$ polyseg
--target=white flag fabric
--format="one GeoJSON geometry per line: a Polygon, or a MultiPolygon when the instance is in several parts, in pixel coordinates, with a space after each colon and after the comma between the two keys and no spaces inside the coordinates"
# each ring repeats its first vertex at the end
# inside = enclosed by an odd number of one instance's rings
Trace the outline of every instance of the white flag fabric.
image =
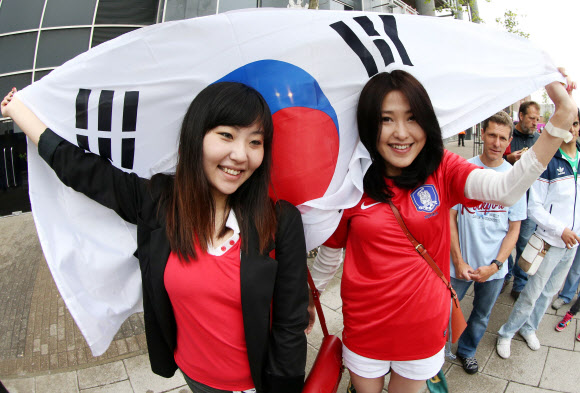
{"type": "MultiPolygon", "coordinates": [[[[191,100],[207,85],[220,80],[240,81],[261,91],[271,108],[275,123],[273,181],[276,196],[293,202],[302,211],[308,248],[318,246],[332,234],[340,218],[339,210],[356,205],[362,194],[362,176],[370,163],[367,153],[358,140],[355,117],[357,99],[364,84],[377,72],[405,69],[423,83],[431,97],[445,138],[473,125],[550,82],[562,78],[546,53],[533,46],[529,41],[476,24],[440,18],[372,13],[269,9],[253,9],[155,25],[137,30],[98,46],[68,62],[18,94],[20,98],[54,131],[73,143],[110,159],[114,165],[143,177],[174,170],[180,124],[191,100]]],[[[142,310],[140,274],[137,260],[132,256],[136,248],[136,229],[111,212],[61,184],[33,147],[29,149],[30,196],[39,237],[54,279],[69,309],[95,355],[103,354],[123,321],[133,313],[142,310]]]]}

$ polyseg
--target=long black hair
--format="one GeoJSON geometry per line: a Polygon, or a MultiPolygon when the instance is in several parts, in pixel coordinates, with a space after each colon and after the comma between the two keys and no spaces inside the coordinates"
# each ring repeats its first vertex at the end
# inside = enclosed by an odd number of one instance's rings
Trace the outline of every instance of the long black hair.
{"type": "MultiPolygon", "coordinates": [[[[197,95],[190,105],[183,120],[179,142],[179,155],[174,180],[164,193],[166,228],[172,251],[177,253],[180,259],[196,258],[194,242],[205,252],[211,241],[215,226],[215,205],[210,186],[203,169],[203,139],[209,131],[219,126],[230,126],[247,127],[255,124],[262,128],[264,140],[264,154],[262,163],[246,181],[232,194],[228,196],[227,205],[234,211],[239,225],[242,242],[242,249],[246,249],[250,232],[254,227],[257,231],[261,252],[265,251],[271,240],[276,227],[276,218],[273,204],[268,195],[272,157],[273,122],[268,105],[259,92],[245,84],[234,82],[220,82],[208,86],[197,95]]],[[[225,234],[226,228],[222,225],[221,234],[225,234]]]]}
{"type": "Polygon", "coordinates": [[[381,202],[386,202],[391,198],[392,194],[385,182],[386,172],[386,163],[376,147],[380,137],[382,117],[382,105],[386,95],[393,91],[399,91],[407,98],[411,111],[417,122],[426,134],[426,143],[420,153],[408,167],[402,168],[402,173],[392,178],[396,186],[405,189],[412,189],[424,183],[428,176],[434,172],[442,160],[444,151],[441,130],[430,99],[427,92],[421,83],[409,73],[401,70],[396,70],[389,73],[379,73],[369,80],[363,89],[360,96],[357,109],[357,122],[360,139],[369,152],[371,157],[372,163],[364,178],[364,186],[365,192],[374,199],[381,202]]]}

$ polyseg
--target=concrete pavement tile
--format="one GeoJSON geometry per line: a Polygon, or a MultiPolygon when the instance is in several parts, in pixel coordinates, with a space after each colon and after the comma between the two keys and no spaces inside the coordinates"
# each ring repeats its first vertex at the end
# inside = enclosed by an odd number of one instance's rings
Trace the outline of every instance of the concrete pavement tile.
{"type": "Polygon", "coordinates": [[[63,373],[40,376],[36,377],[36,391],[44,393],[79,393],[77,381],[77,373],[75,371],[63,373]]]}
{"type": "Polygon", "coordinates": [[[182,375],[179,371],[171,378],[166,378],[156,375],[151,370],[148,355],[144,354],[123,360],[127,371],[128,376],[135,393],[152,393],[163,392],[183,386],[186,384],[182,375]]]}
{"type": "Polygon", "coordinates": [[[315,360],[318,353],[318,349],[313,347],[309,344],[307,344],[307,355],[305,371],[307,376],[313,365],[315,360]]]}
{"type": "Polygon", "coordinates": [[[342,307],[342,301],[340,295],[340,286],[341,281],[338,277],[333,277],[328,284],[325,290],[320,299],[321,303],[333,310],[336,310],[342,307]]]}
{"type": "Polygon", "coordinates": [[[498,356],[496,351],[493,352],[488,362],[482,370],[483,373],[499,378],[522,383],[534,386],[538,386],[548,352],[548,348],[543,346],[537,351],[533,351],[529,349],[526,343],[522,341],[512,340],[511,345],[511,355],[509,359],[503,359],[498,356]]]}
{"type": "Polygon", "coordinates": [[[76,356],[76,354],[74,351],[71,351],[67,352],[68,361],[68,365],[72,367],[76,367],[78,364],[76,356]]]}
{"type": "Polygon", "coordinates": [[[580,353],[554,348],[550,348],[547,358],[544,371],[539,386],[542,388],[550,389],[562,392],[580,392],[580,373],[577,372],[577,367],[580,363],[580,353]]]}
{"type": "MultiPolygon", "coordinates": [[[[386,391],[389,389],[387,389],[390,382],[390,378],[391,374],[390,373],[386,375],[385,374],[384,386],[384,390],[386,391]]],[[[348,384],[347,385],[348,387],[348,384]]]]}
{"type": "Polygon", "coordinates": [[[135,337],[128,337],[126,340],[126,342],[128,346],[130,352],[135,352],[139,351],[139,346],[137,341],[135,337]]]}
{"type": "Polygon", "coordinates": [[[532,387],[527,385],[520,384],[515,382],[510,382],[505,392],[506,393],[555,393],[551,390],[547,390],[539,388],[532,387]]]}
{"type": "Polygon", "coordinates": [[[119,339],[121,340],[117,340],[114,342],[117,346],[118,353],[121,355],[128,353],[128,348],[126,343],[124,339],[119,339]]]}
{"type": "Polygon", "coordinates": [[[128,379],[128,376],[122,361],[116,361],[118,362],[109,363],[84,369],[78,370],[78,381],[80,389],[86,389],[104,385],[108,385],[117,382],[128,379]]]}
{"type": "Polygon", "coordinates": [[[511,312],[513,307],[510,305],[503,304],[496,302],[493,308],[491,313],[489,322],[486,331],[491,333],[496,334],[501,326],[506,322],[511,312]]]}
{"type": "Polygon", "coordinates": [[[166,393],[192,393],[192,392],[187,385],[173,390],[171,390],[166,393]]]}
{"type": "Polygon", "coordinates": [[[513,286],[513,278],[512,280],[505,289],[503,293],[500,293],[496,302],[496,304],[502,304],[507,305],[512,307],[515,302],[515,301],[511,296],[510,294],[513,286]]]}
{"type": "MultiPolygon", "coordinates": [[[[491,354],[495,352],[495,348],[497,339],[497,335],[486,332],[482,338],[477,348],[475,357],[478,361],[479,368],[481,371],[487,363],[491,357],[491,354]]],[[[461,362],[456,363],[461,365],[461,362]]]]}
{"type": "Polygon", "coordinates": [[[474,295],[474,285],[472,284],[469,288],[467,292],[466,291],[466,295],[471,296],[473,297],[474,295]]]}
{"type": "MultiPolygon", "coordinates": [[[[580,340],[579,342],[576,338],[575,340],[575,344],[574,351],[579,351],[580,353],[580,340]]],[[[580,333],[580,323],[577,323],[576,331],[575,332],[576,336],[577,338],[580,333]]]]}
{"type": "MultiPolygon", "coordinates": [[[[343,330],[343,319],[342,315],[341,310],[335,311],[329,308],[322,304],[322,308],[324,313],[325,318],[327,327],[330,334],[336,334],[343,330]]],[[[318,349],[320,347],[323,337],[322,329],[319,322],[318,318],[317,316],[317,321],[314,326],[312,332],[307,336],[307,340],[309,344],[318,349]]]]}
{"type": "Polygon", "coordinates": [[[49,356],[49,364],[51,369],[57,369],[59,366],[58,360],[58,356],[55,352],[54,354],[51,350],[51,354],[49,356]]]}
{"type": "Polygon", "coordinates": [[[453,365],[446,375],[449,391],[455,393],[503,393],[507,385],[508,381],[481,373],[477,373],[472,375],[467,374],[460,365],[453,365]]]}
{"type": "MultiPolygon", "coordinates": [[[[561,307],[559,310],[555,311],[553,309],[555,315],[557,315],[561,318],[563,317],[570,308],[572,303],[571,304],[567,304],[561,307]]],[[[548,308],[551,309],[551,307],[548,308]]],[[[546,313],[548,313],[547,311],[546,313]]]]}
{"type": "Polygon", "coordinates": [[[558,313],[562,313],[562,317],[565,313],[567,308],[567,306],[563,306],[558,310],[554,310],[551,306],[552,302],[559,297],[557,293],[556,296],[555,294],[550,302],[545,314],[550,315],[557,315],[558,313]]]}
{"type": "Polygon", "coordinates": [[[95,387],[87,389],[81,389],[79,393],[133,393],[133,388],[128,380],[127,381],[123,381],[103,386],[95,387]]]}
{"type": "Polygon", "coordinates": [[[536,333],[542,345],[568,350],[574,350],[575,340],[574,332],[575,332],[576,321],[574,319],[567,328],[560,332],[556,331],[555,327],[562,318],[559,316],[545,314],[536,333]]]}
{"type": "Polygon", "coordinates": [[[448,360],[447,359],[442,367],[444,374],[448,374],[447,373],[451,368],[453,364],[448,360]]]}
{"type": "Polygon", "coordinates": [[[471,312],[473,308],[473,296],[467,295],[466,294],[460,303],[462,311],[466,320],[468,319],[471,312]]]}
{"type": "Polygon", "coordinates": [[[35,382],[34,378],[24,378],[22,379],[11,379],[3,380],[2,382],[6,388],[10,393],[36,393],[35,386],[35,382]]]}

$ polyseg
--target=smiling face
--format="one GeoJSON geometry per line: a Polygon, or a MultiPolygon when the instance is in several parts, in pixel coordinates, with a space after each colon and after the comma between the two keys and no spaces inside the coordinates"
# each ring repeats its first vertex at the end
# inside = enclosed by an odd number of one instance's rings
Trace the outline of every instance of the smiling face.
{"type": "Polygon", "coordinates": [[[507,125],[500,124],[490,121],[485,130],[482,130],[483,154],[480,156],[482,163],[489,167],[495,167],[501,165],[503,161],[503,155],[512,139],[510,136],[511,128],[507,125]]]}
{"type": "Polygon", "coordinates": [[[377,150],[385,162],[386,172],[386,176],[397,176],[401,174],[402,169],[410,165],[419,154],[425,145],[426,139],[426,135],[423,129],[416,121],[411,109],[408,101],[404,94],[397,90],[387,94],[383,100],[382,107],[380,130],[379,139],[377,143],[377,150]]]}
{"type": "Polygon", "coordinates": [[[259,125],[255,124],[248,127],[220,126],[213,128],[205,134],[203,141],[203,169],[215,201],[224,200],[238,189],[254,172],[261,165],[264,155],[264,133],[259,125]]]}

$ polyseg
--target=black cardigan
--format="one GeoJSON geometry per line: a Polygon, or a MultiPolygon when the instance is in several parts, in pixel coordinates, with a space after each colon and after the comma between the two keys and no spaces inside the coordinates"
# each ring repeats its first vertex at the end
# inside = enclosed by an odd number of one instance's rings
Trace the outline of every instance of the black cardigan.
{"type": "MultiPolygon", "coordinates": [[[[308,295],[306,265],[306,253],[301,216],[297,209],[286,201],[280,201],[277,205],[278,222],[275,245],[276,261],[260,253],[256,230],[250,233],[248,251],[242,252],[240,272],[242,311],[246,342],[251,374],[258,393],[299,393],[303,386],[307,344],[304,330],[308,323],[308,295]]],[[[159,202],[164,184],[174,179],[170,176],[156,175],[150,181],[116,168],[106,159],[84,151],[47,129],[40,137],[38,148],[40,155],[52,168],[63,183],[103,205],[114,210],[121,218],[137,226],[137,251],[142,279],[145,328],[151,366],[154,373],[166,377],[173,376],[177,368],[173,353],[176,346],[176,324],[172,306],[164,285],[164,271],[170,252],[163,214],[158,214],[159,202]]]]}

